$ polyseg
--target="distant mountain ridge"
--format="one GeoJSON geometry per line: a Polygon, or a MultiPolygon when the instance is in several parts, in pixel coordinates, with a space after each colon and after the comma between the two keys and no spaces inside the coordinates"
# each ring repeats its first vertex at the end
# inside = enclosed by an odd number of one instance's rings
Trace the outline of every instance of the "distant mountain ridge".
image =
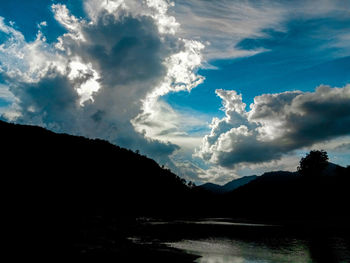
{"type": "Polygon", "coordinates": [[[219,185],[212,183],[206,183],[199,186],[197,187],[200,189],[213,193],[218,194],[222,194],[227,193],[233,191],[242,186],[256,179],[258,177],[255,175],[251,175],[253,176],[246,176],[236,179],[233,180],[229,182],[224,185],[219,185]]]}
{"type": "MultiPolygon", "coordinates": [[[[282,171],[273,171],[264,173],[260,176],[255,175],[249,176],[245,176],[231,181],[223,185],[220,185],[212,183],[205,183],[201,185],[197,186],[197,189],[203,190],[213,194],[225,194],[234,191],[240,187],[244,186],[257,179],[265,181],[276,181],[283,180],[289,176],[293,176],[298,175],[298,172],[282,171]]],[[[322,171],[321,176],[335,176],[338,170],[344,168],[334,163],[328,162],[327,167],[322,171]]]]}

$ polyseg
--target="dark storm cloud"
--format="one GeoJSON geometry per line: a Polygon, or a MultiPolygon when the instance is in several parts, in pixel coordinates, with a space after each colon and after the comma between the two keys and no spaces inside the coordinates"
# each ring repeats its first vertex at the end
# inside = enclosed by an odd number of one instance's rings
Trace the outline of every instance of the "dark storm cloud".
{"type": "MultiPolygon", "coordinates": [[[[81,28],[82,35],[86,40],[78,43],[69,39],[69,35],[65,37],[66,48],[70,49],[72,54],[80,56],[86,63],[92,63],[95,69],[102,73],[100,82],[107,87],[114,87],[120,85],[126,85],[135,82],[150,81],[154,82],[160,79],[165,73],[165,68],[162,63],[164,58],[171,53],[169,48],[161,42],[157,26],[152,18],[145,16],[135,18],[129,15],[125,14],[117,20],[114,15],[105,12],[101,13],[96,23],[92,24],[83,24],[81,28]]],[[[145,91],[150,87],[144,87],[145,91]]]]}
{"type": "Polygon", "coordinates": [[[78,106],[78,95],[72,87],[72,84],[68,78],[61,75],[53,69],[50,72],[38,82],[32,83],[12,83],[10,87],[11,92],[18,98],[20,99],[18,104],[21,109],[22,116],[21,119],[23,123],[28,121],[34,124],[46,125],[50,127],[52,125],[58,125],[63,130],[69,130],[71,126],[71,122],[74,121],[72,113],[77,111],[78,106]]]}

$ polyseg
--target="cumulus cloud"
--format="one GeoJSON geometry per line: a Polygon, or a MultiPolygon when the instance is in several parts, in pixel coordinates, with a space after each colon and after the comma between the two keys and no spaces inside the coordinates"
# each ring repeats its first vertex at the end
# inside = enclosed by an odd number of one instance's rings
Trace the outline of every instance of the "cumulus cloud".
{"type": "Polygon", "coordinates": [[[45,43],[45,38],[39,30],[36,39],[32,42],[26,42],[23,34],[11,26],[5,23],[4,18],[0,17],[0,33],[4,35],[2,43],[0,45],[0,73],[4,79],[13,79],[17,80],[20,79],[24,81],[31,82],[38,80],[45,74],[52,63],[55,63],[57,69],[63,72],[64,70],[65,59],[56,53],[54,49],[45,43]]]}
{"type": "Polygon", "coordinates": [[[0,29],[6,36],[5,42],[0,45],[0,73],[5,81],[9,92],[16,98],[17,122],[28,123],[44,126],[56,131],[106,139],[121,146],[133,149],[139,149],[142,154],[147,154],[163,164],[173,166],[169,156],[180,147],[165,140],[161,141],[146,135],[142,129],[138,129],[138,120],[142,119],[143,126],[153,121],[147,117],[160,115],[156,111],[162,111],[162,107],[154,107],[160,97],[168,93],[183,90],[190,90],[203,81],[203,77],[196,75],[196,70],[201,63],[200,51],[204,47],[201,43],[181,38],[176,34],[179,25],[173,16],[168,15],[168,8],[172,4],[162,0],[133,1],[113,0],[107,1],[89,0],[84,3],[87,14],[86,18],[78,18],[71,14],[66,6],[61,4],[52,5],[53,14],[56,20],[68,31],[59,37],[56,43],[48,44],[39,30],[37,40],[27,43],[21,33],[0,19],[0,29]]]}
{"type": "Polygon", "coordinates": [[[302,92],[298,91],[275,94],[266,94],[256,97],[250,107],[250,111],[246,111],[241,96],[234,91],[217,90],[217,94],[222,99],[225,112],[225,117],[221,119],[214,119],[211,124],[212,132],[204,137],[201,147],[197,150],[196,155],[212,163],[225,167],[233,167],[243,163],[248,164],[262,163],[278,159],[289,152],[339,137],[349,135],[350,131],[350,85],[340,88],[333,88],[321,85],[313,92],[302,92]]]}

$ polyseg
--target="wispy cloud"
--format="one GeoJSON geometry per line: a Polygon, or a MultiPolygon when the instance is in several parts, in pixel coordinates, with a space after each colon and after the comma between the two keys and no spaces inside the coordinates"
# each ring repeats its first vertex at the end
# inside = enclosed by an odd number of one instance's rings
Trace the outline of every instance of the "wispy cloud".
{"type": "MultiPolygon", "coordinates": [[[[335,0],[337,1],[327,0],[316,1],[311,0],[303,1],[275,1],[271,0],[257,1],[222,0],[214,1],[192,0],[188,1],[179,0],[175,1],[174,15],[181,24],[181,33],[187,37],[191,36],[206,43],[207,47],[204,52],[206,60],[233,58],[251,56],[266,51],[263,47],[252,49],[246,49],[236,46],[239,42],[247,38],[264,38],[268,37],[267,30],[282,31],[287,31],[285,24],[292,20],[326,18],[345,19],[349,19],[349,11],[350,5],[348,1],[335,0]]],[[[341,41],[345,32],[338,32],[339,33],[336,37],[340,41],[337,43],[345,43],[341,41]]]]}
{"type": "Polygon", "coordinates": [[[160,99],[151,105],[148,105],[149,108],[141,114],[136,117],[132,122],[136,130],[150,138],[157,139],[163,141],[169,141],[191,151],[200,144],[201,139],[206,132],[208,132],[208,124],[211,118],[205,114],[186,109],[182,110],[172,108],[169,104],[160,99]]]}
{"type": "Polygon", "coordinates": [[[181,33],[186,37],[190,36],[198,39],[207,44],[207,47],[204,52],[208,60],[213,59],[250,56],[259,53],[263,49],[251,50],[245,50],[237,48],[236,44],[243,39],[249,37],[260,37],[264,36],[263,29],[270,28],[282,28],[280,24],[284,17],[285,11],[280,5],[267,2],[263,2],[259,3],[246,1],[229,1],[225,0],[213,1],[203,1],[199,0],[183,1],[175,1],[174,14],[181,23],[181,33]]]}

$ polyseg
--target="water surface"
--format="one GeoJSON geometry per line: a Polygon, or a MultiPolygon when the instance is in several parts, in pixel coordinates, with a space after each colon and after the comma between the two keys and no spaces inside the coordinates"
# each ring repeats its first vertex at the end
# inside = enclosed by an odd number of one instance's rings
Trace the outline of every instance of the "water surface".
{"type": "Polygon", "coordinates": [[[201,256],[195,261],[199,263],[224,263],[228,262],[235,263],[277,263],[292,262],[305,263],[312,262],[310,254],[306,246],[303,242],[296,240],[291,240],[283,246],[273,246],[261,243],[245,242],[238,240],[226,238],[208,238],[210,239],[194,240],[184,240],[179,242],[167,243],[168,246],[186,251],[187,253],[191,253],[201,256]]]}
{"type": "Polygon", "coordinates": [[[245,223],[236,222],[226,219],[203,219],[201,220],[178,220],[174,221],[152,220],[144,220],[143,225],[142,232],[139,236],[131,237],[133,241],[138,243],[164,245],[164,246],[198,256],[195,262],[200,263],[318,263],[350,263],[349,237],[339,232],[334,233],[327,231],[324,232],[319,230],[307,233],[307,230],[296,233],[292,231],[287,231],[282,226],[276,225],[245,223]]]}

